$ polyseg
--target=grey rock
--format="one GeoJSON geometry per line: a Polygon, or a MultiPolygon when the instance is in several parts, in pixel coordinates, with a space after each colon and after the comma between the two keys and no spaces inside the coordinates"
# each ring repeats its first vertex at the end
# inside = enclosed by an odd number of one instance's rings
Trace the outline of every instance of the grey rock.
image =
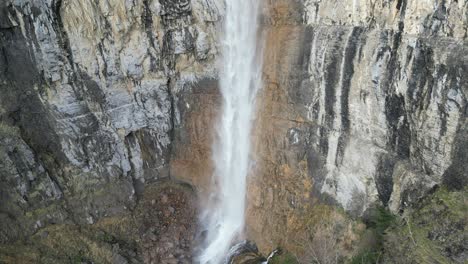
{"type": "MultiPolygon", "coordinates": [[[[465,129],[468,83],[462,72],[468,71],[466,21],[462,14],[467,12],[467,5],[462,3],[438,1],[433,5],[428,3],[419,5],[405,1],[392,1],[376,1],[374,8],[364,1],[354,1],[352,5],[345,1],[312,1],[289,1],[302,3],[303,21],[293,26],[295,34],[291,36],[283,55],[289,62],[286,72],[280,74],[280,85],[287,95],[287,101],[301,118],[311,124],[305,127],[302,123],[290,129],[286,138],[291,146],[290,154],[301,157],[305,151],[310,166],[309,173],[314,182],[314,192],[325,200],[331,198],[346,209],[360,214],[373,203],[387,204],[389,200],[398,204],[400,191],[408,193],[421,187],[421,194],[449,179],[466,185],[466,172],[455,168],[464,168],[459,159],[467,160],[459,146],[468,146],[465,129]],[[304,131],[306,136],[298,149],[293,143],[301,139],[295,131],[304,131]],[[400,173],[416,178],[412,183],[401,183],[400,173]],[[402,162],[410,165],[403,168],[399,166],[402,162]]],[[[274,27],[278,23],[291,23],[279,19],[268,26],[274,27]]],[[[296,15],[291,13],[290,21],[298,21],[296,15]]]]}
{"type": "Polygon", "coordinates": [[[191,1],[108,1],[100,2],[7,0],[0,4],[0,104],[0,126],[12,127],[6,136],[0,135],[0,171],[2,196],[9,202],[0,204],[0,211],[11,213],[8,222],[2,222],[2,241],[9,239],[10,223],[18,223],[25,212],[57,206],[52,220],[34,219],[27,226],[33,227],[38,220],[44,225],[63,222],[67,215],[77,223],[93,223],[105,216],[111,216],[131,209],[147,184],[169,176],[169,160],[173,136],[175,104],[178,94],[173,93],[171,84],[188,80],[180,77],[185,71],[191,74],[191,80],[214,74],[214,58],[207,55],[216,53],[210,47],[216,46],[215,25],[199,15],[217,13],[217,7],[208,3],[192,7],[191,1]],[[178,62],[178,56],[192,56],[195,60],[178,62]],[[201,59],[206,66],[200,67],[201,59]]]}

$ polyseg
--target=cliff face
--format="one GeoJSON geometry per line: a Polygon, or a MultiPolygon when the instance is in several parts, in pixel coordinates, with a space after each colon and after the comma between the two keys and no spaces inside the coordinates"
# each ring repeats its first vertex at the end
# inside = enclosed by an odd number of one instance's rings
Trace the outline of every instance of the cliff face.
{"type": "MultiPolygon", "coordinates": [[[[134,210],[149,210],[162,199],[149,187],[166,178],[188,182],[202,193],[207,191],[211,169],[211,148],[213,123],[219,111],[220,98],[217,83],[218,36],[224,8],[220,0],[139,0],[135,1],[8,0],[0,2],[0,243],[9,243],[36,233],[52,224],[101,224],[102,219],[131,214],[142,220],[154,215],[138,215],[134,210]]],[[[266,0],[262,21],[265,32],[264,87],[258,98],[258,111],[254,134],[255,164],[249,186],[247,232],[264,253],[278,246],[294,248],[296,238],[320,202],[338,206],[355,216],[365,215],[376,204],[388,206],[395,214],[416,203],[437,186],[443,184],[456,189],[464,189],[468,176],[467,130],[468,58],[468,2],[464,0],[412,1],[402,0],[350,1],[328,0],[266,0]]],[[[349,241],[354,241],[351,222],[339,220],[349,241]]],[[[154,254],[144,260],[159,260],[154,254]]],[[[146,229],[135,233],[148,234],[146,229]]]]}
{"type": "Polygon", "coordinates": [[[387,205],[395,214],[414,204],[441,183],[463,190],[467,182],[467,132],[468,48],[467,43],[468,3],[464,1],[298,1],[277,0],[268,2],[264,23],[267,32],[265,54],[264,89],[259,101],[259,112],[255,136],[257,156],[256,171],[252,178],[249,208],[249,231],[263,249],[271,249],[280,244],[288,245],[297,244],[297,237],[303,230],[311,209],[318,200],[330,204],[337,204],[353,215],[364,215],[375,204],[387,205]]]}
{"type": "Polygon", "coordinates": [[[169,176],[169,166],[174,142],[177,138],[175,130],[182,125],[181,105],[180,99],[189,97],[196,80],[216,76],[215,57],[218,51],[216,43],[221,6],[213,1],[81,1],[43,0],[37,1],[1,1],[0,6],[0,99],[1,181],[0,192],[2,196],[0,241],[7,242],[32,233],[47,224],[64,222],[91,223],[105,216],[112,216],[131,209],[146,185],[169,176]]]}

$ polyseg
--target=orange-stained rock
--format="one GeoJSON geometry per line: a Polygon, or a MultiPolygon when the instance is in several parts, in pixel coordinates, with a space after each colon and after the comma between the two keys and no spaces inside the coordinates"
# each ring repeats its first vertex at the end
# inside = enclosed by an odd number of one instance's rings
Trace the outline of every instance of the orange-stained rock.
{"type": "Polygon", "coordinates": [[[293,249],[298,234],[304,227],[306,222],[305,215],[311,203],[312,182],[307,171],[307,158],[301,150],[305,147],[304,137],[298,134],[307,134],[311,124],[303,119],[288,100],[288,88],[290,88],[290,75],[297,73],[297,65],[301,64],[302,44],[304,36],[302,27],[294,25],[298,23],[298,6],[293,4],[289,1],[274,1],[266,8],[270,14],[269,20],[265,22],[266,32],[264,60],[264,86],[258,97],[258,111],[253,133],[255,168],[249,180],[247,214],[247,233],[250,239],[256,242],[261,252],[267,253],[279,246],[285,247],[289,250],[293,249]]]}
{"type": "Polygon", "coordinates": [[[174,143],[171,154],[170,173],[173,178],[189,183],[202,193],[206,193],[209,189],[212,176],[212,148],[214,133],[215,121],[219,118],[221,97],[218,87],[218,81],[215,79],[206,79],[195,82],[193,85],[187,84],[183,92],[178,99],[177,105],[179,110],[179,120],[174,133],[174,143]]]}

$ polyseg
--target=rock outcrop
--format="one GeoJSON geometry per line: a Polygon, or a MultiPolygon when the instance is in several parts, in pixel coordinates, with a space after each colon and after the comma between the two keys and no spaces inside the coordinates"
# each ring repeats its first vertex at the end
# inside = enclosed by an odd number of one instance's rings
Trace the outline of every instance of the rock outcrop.
{"type": "Polygon", "coordinates": [[[248,230],[263,252],[268,252],[280,244],[289,245],[296,243],[297,233],[309,208],[318,201],[341,206],[352,215],[359,216],[377,204],[388,206],[395,214],[414,204],[439,185],[446,184],[458,189],[466,186],[468,177],[466,147],[468,143],[467,131],[468,55],[468,3],[464,1],[316,1],[279,0],[268,1],[263,21],[266,32],[265,49],[264,89],[259,99],[257,126],[255,130],[256,159],[250,187],[248,230]]]}
{"type": "Polygon", "coordinates": [[[0,6],[0,139],[1,215],[0,241],[4,243],[32,234],[46,225],[63,223],[91,224],[102,218],[126,212],[134,207],[145,186],[170,176],[170,165],[177,129],[184,126],[182,103],[201,79],[216,77],[217,35],[222,6],[215,1],[163,1],[153,0],[131,1],[89,1],[49,0],[25,1],[1,1],[0,6]]]}

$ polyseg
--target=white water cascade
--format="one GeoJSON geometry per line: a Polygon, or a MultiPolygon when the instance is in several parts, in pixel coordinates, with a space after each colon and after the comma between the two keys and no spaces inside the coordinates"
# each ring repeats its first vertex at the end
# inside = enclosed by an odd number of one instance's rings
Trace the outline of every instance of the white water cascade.
{"type": "Polygon", "coordinates": [[[201,218],[207,230],[205,242],[198,260],[202,264],[219,264],[225,262],[225,257],[233,243],[241,236],[244,228],[246,195],[246,179],[249,172],[251,128],[255,110],[255,98],[258,90],[261,85],[261,60],[259,54],[258,22],[261,0],[226,0],[226,10],[222,43],[223,47],[223,67],[220,74],[220,87],[223,99],[222,112],[216,128],[217,135],[213,147],[213,152],[215,191],[212,196],[210,208],[206,208],[201,218]]]}

